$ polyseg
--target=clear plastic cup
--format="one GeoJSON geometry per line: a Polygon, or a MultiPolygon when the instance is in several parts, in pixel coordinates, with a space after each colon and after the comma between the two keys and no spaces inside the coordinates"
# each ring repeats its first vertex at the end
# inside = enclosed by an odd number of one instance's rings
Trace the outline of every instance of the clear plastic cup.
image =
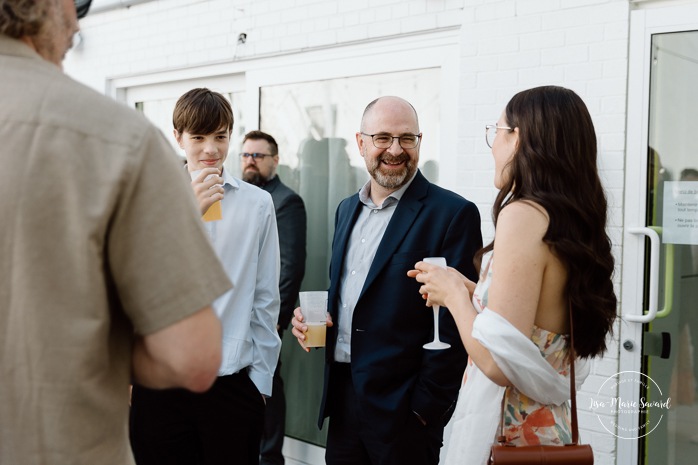
{"type": "Polygon", "coordinates": [[[326,337],[327,305],[328,295],[327,291],[307,291],[299,293],[300,306],[304,321],[308,329],[306,333],[306,339],[304,343],[306,347],[324,347],[326,344],[326,337]]]}

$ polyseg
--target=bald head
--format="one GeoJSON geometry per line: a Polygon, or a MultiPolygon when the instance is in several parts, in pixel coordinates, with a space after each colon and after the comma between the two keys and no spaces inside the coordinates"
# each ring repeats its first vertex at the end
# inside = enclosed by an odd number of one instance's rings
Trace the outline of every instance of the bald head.
{"type": "Polygon", "coordinates": [[[414,116],[415,133],[419,132],[419,126],[417,113],[413,106],[406,100],[395,96],[384,96],[374,100],[367,105],[363,113],[361,123],[361,131],[365,133],[367,126],[367,122],[374,119],[376,117],[376,113],[382,113],[400,114],[410,113],[414,116]]]}

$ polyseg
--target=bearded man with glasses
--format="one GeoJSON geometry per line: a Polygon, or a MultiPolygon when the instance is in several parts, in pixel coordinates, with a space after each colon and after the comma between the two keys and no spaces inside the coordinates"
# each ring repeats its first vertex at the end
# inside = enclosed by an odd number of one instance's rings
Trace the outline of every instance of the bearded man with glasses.
{"type": "MultiPolygon", "coordinates": [[[[319,427],[330,416],[326,455],[327,465],[400,465],[409,464],[434,465],[438,463],[444,428],[450,417],[456,400],[467,358],[453,319],[442,309],[440,316],[440,337],[452,347],[445,350],[427,350],[422,347],[434,337],[433,315],[418,292],[419,287],[406,276],[415,263],[429,256],[445,257],[448,264],[470,277],[477,276],[472,257],[481,246],[480,219],[477,206],[458,195],[430,183],[418,169],[421,135],[416,111],[410,103],[399,97],[380,97],[365,108],[356,142],[371,178],[358,193],[344,200],[337,209],[331,261],[324,391],[320,410],[319,427]]],[[[300,309],[295,309],[292,331],[303,348],[307,329],[300,309]]]]}

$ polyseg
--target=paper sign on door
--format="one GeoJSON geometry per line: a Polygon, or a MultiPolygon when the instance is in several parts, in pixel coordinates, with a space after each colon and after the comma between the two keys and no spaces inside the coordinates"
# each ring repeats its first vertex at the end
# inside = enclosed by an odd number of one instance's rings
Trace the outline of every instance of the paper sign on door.
{"type": "Polygon", "coordinates": [[[662,233],[662,243],[689,244],[698,245],[698,181],[664,181],[664,187],[662,233]]]}

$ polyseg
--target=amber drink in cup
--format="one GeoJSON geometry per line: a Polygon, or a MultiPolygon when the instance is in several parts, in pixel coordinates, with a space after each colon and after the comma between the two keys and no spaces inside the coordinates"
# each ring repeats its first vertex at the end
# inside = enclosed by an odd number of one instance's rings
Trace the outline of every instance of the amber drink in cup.
{"type": "MultiPolygon", "coordinates": [[[[212,204],[207,210],[202,217],[202,220],[206,222],[222,220],[222,214],[221,201],[219,200],[212,204]]],[[[202,170],[196,170],[190,172],[191,179],[194,180],[199,174],[202,170]]],[[[207,176],[204,180],[205,181],[209,179],[214,175],[212,174],[207,176]]]]}
{"type": "Polygon", "coordinates": [[[300,307],[304,322],[308,329],[305,334],[306,338],[304,345],[307,347],[324,347],[326,344],[326,337],[327,303],[328,295],[327,291],[307,291],[299,293],[300,307]]]}

